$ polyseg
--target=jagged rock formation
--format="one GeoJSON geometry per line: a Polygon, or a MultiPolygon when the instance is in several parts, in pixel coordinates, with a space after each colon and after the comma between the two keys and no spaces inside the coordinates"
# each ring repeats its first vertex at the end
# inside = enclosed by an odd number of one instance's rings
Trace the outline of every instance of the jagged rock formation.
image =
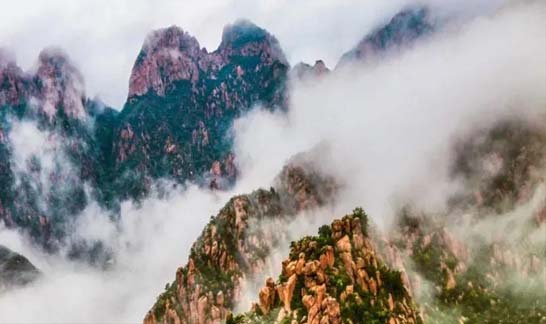
{"type": "Polygon", "coordinates": [[[25,285],[37,279],[40,273],[37,268],[28,261],[25,257],[10,250],[0,244],[0,293],[7,289],[25,285]]]}
{"type": "Polygon", "coordinates": [[[402,11],[394,16],[388,23],[372,32],[360,41],[355,48],[343,55],[336,68],[341,67],[347,63],[357,61],[367,61],[379,55],[384,54],[388,51],[395,51],[411,44],[419,38],[431,32],[434,27],[428,9],[421,7],[402,11]]]}
{"type": "Polygon", "coordinates": [[[233,155],[230,151],[231,142],[227,134],[233,120],[260,103],[269,109],[286,109],[284,86],[289,66],[276,39],[264,30],[246,21],[240,21],[225,28],[220,46],[213,53],[200,48],[198,41],[178,27],[172,27],[151,33],[137,59],[131,75],[128,101],[121,114],[113,146],[114,171],[122,176],[117,187],[131,187],[128,193],[135,198],[149,189],[150,179],[167,176],[181,182],[189,179],[207,183],[211,188],[226,187],[235,179],[236,173],[233,155]]]}
{"type": "Polygon", "coordinates": [[[336,186],[332,179],[320,175],[293,162],[282,171],[275,187],[268,190],[260,189],[248,195],[243,195],[232,198],[215,218],[214,216],[192,247],[187,265],[178,269],[174,283],[167,284],[166,289],[146,316],[144,322],[148,324],[157,323],[221,323],[240,300],[242,285],[245,279],[251,279],[263,270],[265,259],[283,233],[266,230],[260,225],[265,222],[274,224],[274,228],[280,228],[301,210],[315,208],[332,199],[336,186]]]}
{"type": "Polygon", "coordinates": [[[292,243],[289,257],[282,263],[282,273],[276,283],[270,277],[259,295],[259,301],[249,314],[228,317],[227,323],[306,323],[310,324],[333,323],[423,323],[419,313],[414,305],[408,288],[404,285],[402,273],[388,267],[377,252],[368,234],[367,216],[362,209],[356,209],[352,214],[320,228],[319,236],[307,237],[292,243]]]}
{"type": "Polygon", "coordinates": [[[197,40],[176,26],[156,31],[149,36],[136,61],[131,76],[128,100],[120,114],[96,101],[86,99],[82,77],[66,55],[59,50],[49,49],[40,53],[36,70],[31,73],[23,72],[8,54],[0,51],[0,181],[0,217],[7,225],[25,228],[39,243],[52,248],[61,240],[74,217],[80,213],[90,200],[95,200],[115,214],[122,199],[142,198],[149,190],[154,179],[165,178],[181,183],[191,180],[215,189],[228,187],[236,178],[235,158],[231,151],[231,139],[227,134],[233,120],[258,105],[271,109],[286,109],[285,80],[289,67],[276,39],[264,30],[244,20],[225,27],[221,45],[212,53],[200,48],[197,40]],[[13,141],[19,138],[44,142],[34,152],[13,141]],[[27,138],[16,132],[26,132],[27,138]]]}

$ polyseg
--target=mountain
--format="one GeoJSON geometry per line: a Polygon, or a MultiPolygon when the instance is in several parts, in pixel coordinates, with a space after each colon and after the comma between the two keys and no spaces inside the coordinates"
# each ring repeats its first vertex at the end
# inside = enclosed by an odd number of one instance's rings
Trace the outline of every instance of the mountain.
{"type": "Polygon", "coordinates": [[[239,21],[224,28],[220,46],[213,53],[201,48],[197,40],[176,26],[154,32],[148,38],[137,58],[130,79],[128,100],[119,117],[114,136],[112,163],[114,173],[119,175],[114,189],[136,199],[148,191],[152,179],[167,177],[181,183],[187,180],[203,183],[212,188],[225,188],[234,182],[237,173],[228,132],[233,121],[259,104],[270,110],[286,110],[285,82],[287,78],[288,64],[276,39],[264,30],[247,21],[239,21]]]}
{"type": "Polygon", "coordinates": [[[0,293],[7,289],[25,285],[37,279],[40,274],[39,270],[25,257],[10,250],[0,244],[0,293]]]}
{"type": "MultiPolygon", "coordinates": [[[[0,179],[3,185],[0,191],[0,219],[9,226],[24,229],[38,242],[52,251],[61,245],[75,218],[91,201],[95,201],[116,219],[122,201],[129,199],[140,200],[149,193],[157,179],[166,179],[180,185],[190,181],[214,190],[229,188],[237,178],[236,158],[232,151],[232,139],[229,131],[233,121],[257,106],[272,110],[287,111],[289,66],[276,38],[263,29],[247,21],[241,20],[225,27],[220,45],[212,53],[200,47],[198,41],[186,31],[174,26],[150,33],[135,61],[130,78],[127,102],[119,112],[85,96],[83,77],[66,54],[57,49],[46,49],[40,53],[36,67],[30,72],[23,71],[5,51],[0,51],[0,179]]],[[[385,50],[413,39],[429,30],[427,10],[401,12],[386,25],[365,38],[353,52],[362,53],[356,49],[373,47],[377,50],[385,50]]],[[[314,66],[299,64],[292,71],[293,78],[307,79],[328,74],[329,70],[319,59],[314,66]]]]}
{"type": "MultiPolygon", "coordinates": [[[[546,319],[546,304],[544,299],[546,264],[544,253],[545,206],[543,193],[544,178],[540,176],[546,152],[546,129],[543,123],[524,120],[507,120],[464,136],[453,146],[454,157],[450,176],[465,183],[465,190],[457,192],[449,201],[448,209],[439,214],[431,215],[414,207],[409,203],[399,210],[394,227],[385,232],[373,226],[362,209],[357,208],[351,214],[319,228],[319,236],[306,236],[291,242],[288,257],[275,265],[274,251],[288,243],[286,233],[301,209],[286,210],[287,199],[279,199],[277,195],[295,198],[306,192],[304,201],[315,196],[315,190],[335,181],[309,181],[306,175],[313,167],[312,160],[295,168],[293,164],[284,169],[277,183],[285,183],[297,169],[298,182],[311,189],[292,190],[290,185],[268,191],[260,190],[248,195],[234,197],[207,226],[193,246],[187,265],[177,270],[175,281],[167,286],[145,318],[144,323],[266,323],[436,323],[440,322],[499,323],[543,323],[546,319]],[[252,285],[263,271],[265,265],[282,270],[277,279],[267,278],[261,289],[252,285]],[[258,296],[251,307],[240,313],[245,289],[255,291],[258,296]],[[483,234],[484,225],[493,232],[483,234]],[[270,232],[271,222],[276,231],[270,232]]],[[[308,212],[315,213],[317,204],[313,203],[308,212]]],[[[319,173],[312,177],[320,180],[319,173]]]]}
{"type": "Polygon", "coordinates": [[[428,9],[424,7],[405,9],[398,13],[393,17],[384,25],[376,29],[366,36],[351,50],[342,56],[336,68],[351,62],[360,61],[360,62],[369,60],[380,55],[384,55],[388,52],[395,51],[410,45],[420,38],[430,33],[434,30],[434,25],[428,9]]]}
{"type": "Polygon", "coordinates": [[[287,224],[301,211],[314,209],[332,200],[336,192],[337,185],[331,178],[316,172],[301,157],[287,164],[278,177],[275,186],[269,190],[259,189],[250,194],[233,197],[217,215],[212,218],[192,247],[187,264],[176,271],[176,279],[165,287],[165,292],[158,297],[156,303],[146,316],[144,323],[221,323],[241,300],[244,283],[259,276],[266,266],[266,258],[277,245],[285,240],[283,232],[278,230],[287,224]],[[278,229],[272,232],[262,225],[267,223],[278,229]]]}
{"type": "Polygon", "coordinates": [[[247,21],[239,21],[224,28],[221,45],[212,53],[200,47],[196,39],[176,26],[154,31],[149,35],[137,58],[131,75],[127,102],[120,112],[85,97],[83,78],[67,56],[60,50],[48,49],[40,53],[37,66],[31,73],[23,72],[10,56],[2,51],[0,57],[0,177],[3,185],[0,191],[0,218],[9,226],[23,228],[39,243],[53,251],[63,240],[76,216],[93,200],[116,216],[121,200],[145,198],[155,179],[166,179],[181,184],[190,181],[215,189],[227,188],[235,181],[237,173],[229,130],[233,121],[258,105],[271,110],[286,110],[286,84],[288,64],[276,39],[264,30],[247,21]]]}

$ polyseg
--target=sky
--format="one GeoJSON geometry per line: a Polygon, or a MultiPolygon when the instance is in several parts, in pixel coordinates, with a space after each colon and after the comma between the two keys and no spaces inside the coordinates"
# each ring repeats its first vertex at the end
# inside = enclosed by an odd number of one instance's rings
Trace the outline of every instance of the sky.
{"type": "MultiPolygon", "coordinates": [[[[30,0],[0,0],[0,46],[14,53],[19,63],[25,70],[32,69],[37,60],[38,54],[43,48],[52,46],[64,49],[82,72],[86,81],[87,95],[92,98],[97,96],[107,104],[120,109],[126,98],[131,68],[147,34],[154,29],[177,25],[196,36],[202,46],[212,51],[219,45],[223,26],[240,18],[247,18],[277,36],[289,60],[293,64],[303,61],[312,63],[321,58],[331,67],[335,65],[342,54],[350,49],[368,32],[376,26],[384,22],[403,7],[417,3],[417,0],[368,0],[260,0],[201,0],[197,1],[181,0],[30,0]]],[[[430,6],[437,6],[448,12],[464,12],[474,14],[507,1],[504,0],[473,1],[439,0],[420,0],[430,6]]]]}

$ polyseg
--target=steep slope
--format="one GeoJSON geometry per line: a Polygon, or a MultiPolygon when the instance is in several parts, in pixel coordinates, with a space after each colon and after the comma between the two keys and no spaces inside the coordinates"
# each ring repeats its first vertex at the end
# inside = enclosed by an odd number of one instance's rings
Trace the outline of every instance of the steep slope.
{"type": "Polygon", "coordinates": [[[280,228],[301,211],[315,208],[331,200],[335,192],[336,186],[333,180],[301,166],[300,162],[291,162],[281,173],[274,188],[267,190],[260,189],[250,194],[235,197],[230,200],[217,216],[213,217],[192,247],[187,265],[178,269],[174,283],[167,284],[165,292],[159,296],[156,303],[146,316],[144,323],[220,323],[240,300],[243,281],[252,278],[263,270],[265,258],[285,234],[280,231],[270,231],[260,225],[270,223],[275,228],[280,228]]]}
{"type": "Polygon", "coordinates": [[[152,178],[168,177],[180,182],[194,180],[208,185],[212,188],[225,187],[234,181],[236,172],[228,131],[233,120],[258,104],[270,109],[286,109],[285,86],[288,65],[276,39],[264,30],[247,21],[240,21],[225,27],[220,46],[213,53],[201,48],[196,39],[176,26],[152,33],[148,38],[135,63],[130,80],[129,98],[120,116],[119,125],[115,132],[114,153],[114,171],[121,176],[115,190],[123,192],[132,197],[138,197],[147,192],[152,178]]]}
{"type": "Polygon", "coordinates": [[[423,323],[421,318],[404,283],[402,273],[388,267],[377,252],[371,239],[368,234],[368,219],[362,209],[356,208],[353,213],[320,228],[318,236],[307,237],[292,243],[289,257],[282,264],[282,273],[276,283],[270,278],[260,293],[260,299],[252,311],[247,314],[228,317],[227,323],[333,323],[423,323]]]}

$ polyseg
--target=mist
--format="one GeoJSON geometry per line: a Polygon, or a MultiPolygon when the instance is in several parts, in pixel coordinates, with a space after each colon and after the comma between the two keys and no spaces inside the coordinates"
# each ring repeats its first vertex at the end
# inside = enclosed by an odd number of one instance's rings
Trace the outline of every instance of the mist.
{"type": "MultiPolygon", "coordinates": [[[[487,129],[504,120],[543,120],[546,106],[546,31],[542,27],[546,14],[544,4],[530,2],[508,6],[462,25],[453,23],[402,53],[383,57],[379,60],[341,70],[314,80],[294,81],[289,115],[257,111],[236,122],[236,155],[242,158],[243,175],[255,179],[271,179],[287,157],[320,144],[327,148],[315,161],[317,166],[334,175],[343,186],[334,206],[296,219],[283,229],[288,241],[317,233],[318,227],[351,212],[355,207],[362,206],[381,233],[389,232],[401,205],[409,202],[418,209],[434,214],[445,213],[449,198],[465,187],[449,175],[454,155],[453,146],[457,140],[468,136],[477,129],[487,129]]],[[[471,250],[473,240],[481,239],[491,243],[504,236],[500,242],[509,242],[510,238],[503,234],[516,221],[523,226],[513,229],[514,235],[526,235],[523,229],[543,201],[543,188],[539,187],[532,202],[516,208],[514,212],[477,223],[458,223],[451,228],[462,242],[468,242],[471,250]]],[[[274,264],[257,278],[248,279],[239,310],[245,310],[257,296],[267,277],[276,278],[281,272],[280,261],[288,256],[289,245],[274,247],[265,264],[274,264]]],[[[533,234],[535,247],[544,244],[544,227],[533,234]]],[[[506,287],[512,289],[524,281],[515,277],[506,287]]],[[[428,284],[422,279],[422,290],[428,284]]]]}
{"type": "MultiPolygon", "coordinates": [[[[114,223],[97,204],[90,204],[78,218],[72,238],[105,242],[115,257],[106,271],[66,258],[65,250],[55,255],[43,254],[17,232],[0,227],[0,243],[28,257],[45,275],[36,283],[0,296],[0,321],[32,323],[127,323],[140,322],[166,284],[174,279],[176,268],[186,262],[190,247],[208,221],[233,195],[269,186],[286,161],[294,154],[309,150],[321,144],[328,148],[328,158],[317,158],[316,165],[334,175],[343,186],[335,205],[298,219],[288,225],[287,238],[295,239],[304,234],[314,234],[320,225],[362,206],[378,226],[385,228],[392,219],[396,200],[405,197],[428,209],[443,209],[446,197],[461,186],[449,180],[450,145],[456,137],[478,127],[486,127],[511,116],[534,118],[543,114],[546,106],[546,31],[544,27],[546,7],[542,2],[503,3],[482,6],[484,14],[455,21],[401,53],[360,65],[355,65],[310,82],[292,81],[290,109],[287,115],[257,110],[238,120],[233,127],[236,154],[241,175],[234,189],[215,193],[191,185],[184,191],[174,188],[165,198],[155,193],[139,204],[123,202],[119,223],[114,223]]],[[[286,16],[288,22],[303,19],[302,32],[293,35],[278,25],[278,13],[287,8],[270,1],[240,12],[229,5],[205,1],[189,10],[170,2],[165,6],[152,6],[146,2],[118,4],[117,10],[107,15],[102,26],[92,19],[100,10],[63,1],[54,2],[49,9],[38,7],[26,8],[27,1],[17,5],[28,10],[39,20],[59,19],[50,29],[53,36],[15,46],[16,56],[29,63],[43,42],[59,42],[81,67],[91,93],[97,93],[118,104],[123,101],[132,62],[148,29],[166,25],[166,21],[179,24],[194,34],[208,47],[218,43],[222,24],[242,13],[278,36],[292,60],[325,58],[330,66],[368,30],[404,5],[406,1],[351,3],[337,7],[331,2],[316,2],[307,10],[304,1],[295,5],[286,16]],[[63,29],[81,14],[81,10],[90,10],[89,19],[78,29],[63,29]],[[42,16],[43,11],[61,7],[74,15],[61,19],[58,13],[42,16]],[[333,42],[334,33],[324,33],[324,28],[345,35],[333,42]],[[318,13],[329,13],[321,18],[322,28],[316,28],[318,13]],[[75,37],[87,36],[77,51],[75,37]],[[117,22],[115,18],[130,11],[125,21],[117,22]],[[112,47],[96,45],[109,43],[110,38],[118,43],[112,47]],[[88,26],[95,26],[98,31],[89,35],[88,26]]],[[[0,38],[13,45],[23,31],[39,39],[42,34],[36,27],[17,27],[13,29],[3,26],[0,38]]],[[[276,249],[271,258],[286,257],[287,245],[276,249]]],[[[450,0],[445,8],[455,4],[450,0]]]]}
{"type": "Polygon", "coordinates": [[[478,18],[464,25],[452,25],[413,46],[402,54],[385,57],[380,61],[339,71],[314,82],[294,82],[289,116],[257,111],[236,122],[236,153],[241,158],[245,177],[263,179],[265,170],[269,180],[288,157],[321,143],[328,143],[330,161],[318,159],[317,164],[335,174],[345,188],[338,205],[346,212],[359,205],[363,206],[380,226],[393,214],[389,207],[398,194],[434,207],[441,207],[447,194],[457,189],[457,184],[450,181],[448,174],[452,144],[472,129],[488,127],[503,119],[515,117],[532,119],[542,115],[546,106],[546,72],[544,60],[546,52],[546,33],[541,26],[546,16],[543,3],[508,6],[494,14],[478,18]]]}

